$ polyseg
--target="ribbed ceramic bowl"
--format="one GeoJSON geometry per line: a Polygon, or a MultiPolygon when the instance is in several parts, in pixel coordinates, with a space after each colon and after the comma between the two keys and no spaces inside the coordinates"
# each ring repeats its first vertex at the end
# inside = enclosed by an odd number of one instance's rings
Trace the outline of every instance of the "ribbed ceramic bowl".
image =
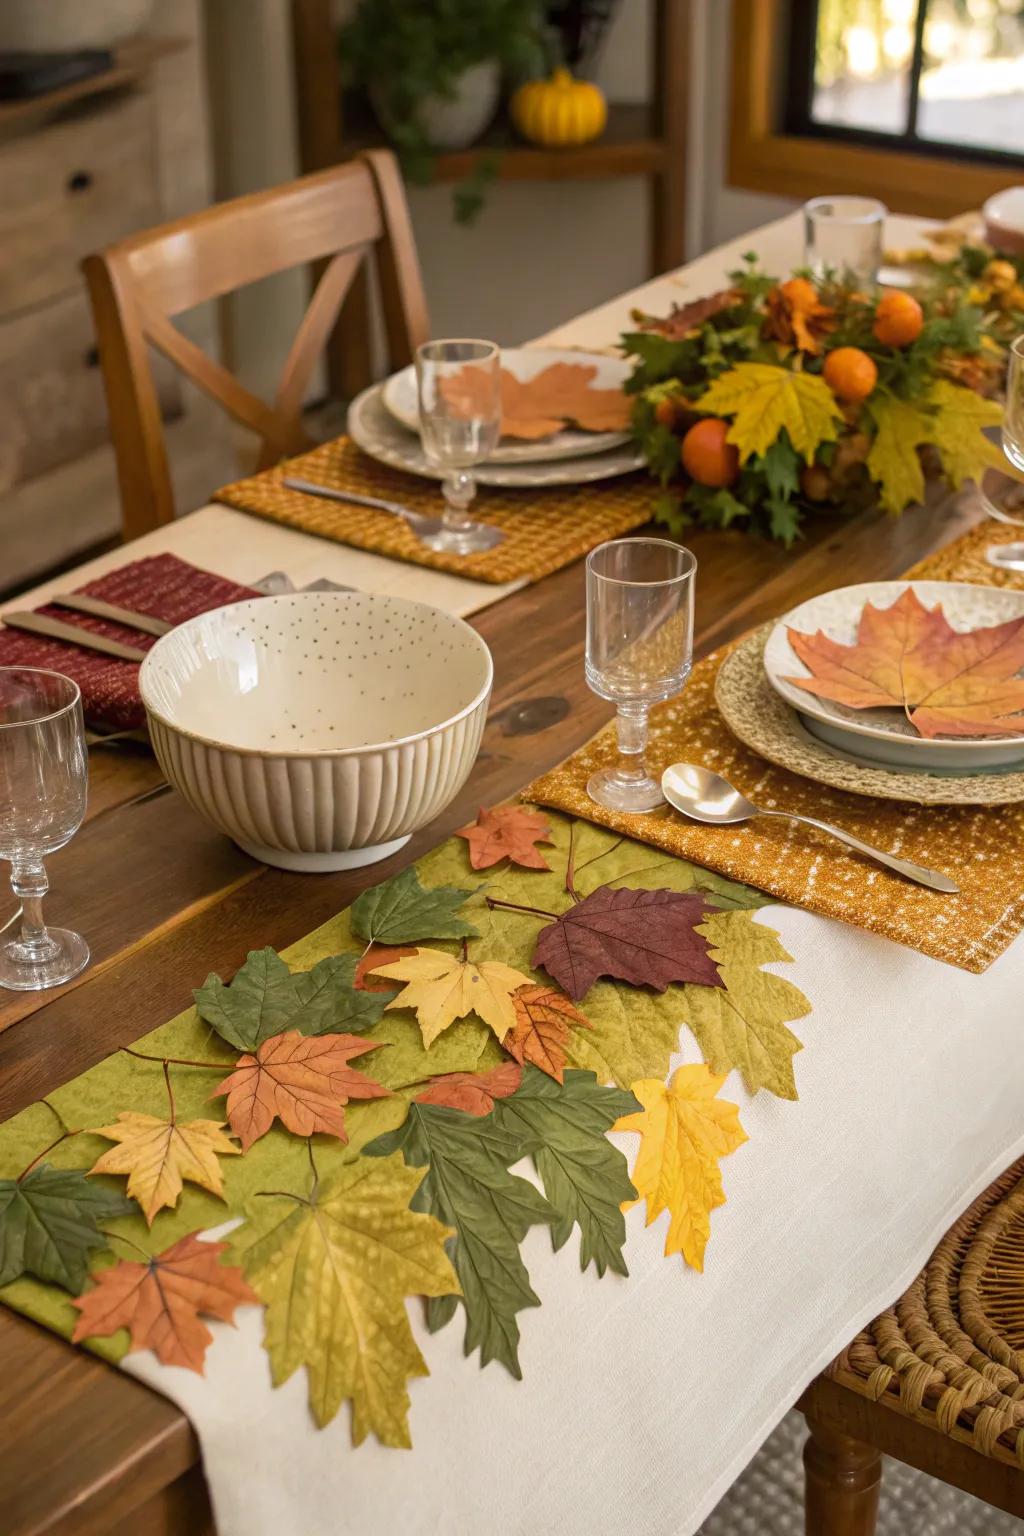
{"type": "Polygon", "coordinates": [[[140,669],[140,687],[156,755],[168,780],[197,811],[257,859],[290,870],[314,872],[357,867],[389,856],[448,804],[466,780],[479,750],[494,671],[487,646],[464,621],[426,605],[387,596],[351,593],[297,593],[232,605],[190,620],[157,642],[140,669]]]}

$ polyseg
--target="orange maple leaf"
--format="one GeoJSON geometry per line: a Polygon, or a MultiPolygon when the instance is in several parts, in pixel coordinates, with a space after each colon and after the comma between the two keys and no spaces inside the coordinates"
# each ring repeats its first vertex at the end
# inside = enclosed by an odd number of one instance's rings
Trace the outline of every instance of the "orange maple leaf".
{"type": "Polygon", "coordinates": [[[526,868],[549,871],[550,866],[535,846],[536,841],[552,842],[549,823],[544,815],[523,805],[513,805],[494,808],[481,808],[476,822],[459,829],[455,834],[468,840],[471,866],[475,870],[487,869],[507,857],[511,862],[526,868]]]}
{"type": "Polygon", "coordinates": [[[485,1073],[452,1072],[435,1077],[426,1089],[416,1096],[416,1102],[457,1109],[475,1117],[481,1117],[489,1113],[494,1105],[495,1100],[508,1097],[516,1092],[521,1083],[522,1067],[514,1062],[506,1062],[485,1073]]]}
{"type": "Polygon", "coordinates": [[[244,1152],[269,1130],[276,1116],[291,1133],[304,1137],[320,1131],[347,1141],[343,1106],[351,1099],[370,1099],[389,1096],[388,1089],[347,1065],[351,1058],[378,1048],[377,1042],[346,1034],[303,1035],[296,1030],[265,1039],[255,1054],[242,1055],[232,1073],[211,1093],[210,1098],[227,1095],[227,1115],[233,1133],[239,1137],[244,1152]]]}
{"type": "MultiPolygon", "coordinates": [[[[629,426],[630,402],[620,389],[591,389],[597,369],[591,365],[556,362],[523,382],[507,369],[501,369],[502,436],[532,440],[551,435],[571,422],[583,429],[598,432],[622,430],[629,426]]],[[[456,374],[440,382],[440,393],[454,413],[467,416],[480,413],[481,403],[489,401],[491,386],[487,372],[473,365],[467,365],[456,374]]]]}
{"type": "Polygon", "coordinates": [[[813,284],[807,278],[791,278],[769,291],[766,297],[767,317],[763,327],[763,334],[766,338],[775,339],[809,354],[816,355],[821,351],[821,338],[836,327],[835,310],[821,303],[813,284]]]}
{"type": "Polygon", "coordinates": [[[565,995],[556,988],[546,985],[532,985],[518,990],[513,996],[517,1022],[502,1042],[502,1047],[521,1065],[532,1064],[560,1083],[563,1081],[569,1026],[591,1028],[590,1023],[565,995]]]}
{"type": "Polygon", "coordinates": [[[1024,729],[1024,719],[1012,718],[1024,710],[1024,679],[1016,675],[1024,665],[1024,617],[962,633],[952,629],[940,605],[928,610],[909,586],[887,610],[866,603],[860,619],[856,642],[849,646],[833,641],[822,631],[809,635],[787,628],[791,646],[813,676],[785,679],[808,692],[854,709],[898,707],[923,738],[1014,735],[1024,729]]]}
{"type": "Polygon", "coordinates": [[[132,1351],[151,1349],[163,1364],[178,1365],[202,1375],[206,1350],[214,1337],[200,1319],[200,1313],[233,1323],[236,1305],[261,1303],[246,1281],[241,1268],[221,1265],[218,1258],[230,1246],[225,1242],[206,1242],[191,1233],[145,1263],[123,1260],[95,1275],[95,1288],[72,1302],[80,1313],[72,1337],[74,1343],[93,1336],[109,1336],[125,1326],[130,1332],[132,1351]]]}

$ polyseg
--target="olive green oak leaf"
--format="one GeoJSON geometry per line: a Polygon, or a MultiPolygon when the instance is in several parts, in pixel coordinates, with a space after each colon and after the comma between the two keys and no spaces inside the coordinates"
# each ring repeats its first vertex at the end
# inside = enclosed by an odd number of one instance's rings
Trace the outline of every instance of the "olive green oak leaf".
{"type": "Polygon", "coordinates": [[[230,1240],[250,1282],[266,1306],[264,1341],[275,1387],[287,1381],[301,1365],[307,1368],[310,1408],[318,1427],[331,1422],[346,1398],[352,1402],[352,1439],[358,1446],[371,1431],[385,1446],[410,1446],[408,1380],[429,1374],[410,1327],[404,1298],[411,1295],[437,1297],[458,1292],[458,1282],[444,1248],[450,1232],[431,1216],[412,1209],[423,1176],[397,1156],[382,1159],[361,1157],[343,1165],[327,1182],[315,1184],[308,1199],[286,1194],[255,1197],[247,1208],[247,1222],[230,1240]]]}
{"type": "Polygon", "coordinates": [[[353,985],[358,956],[345,954],[327,957],[308,971],[293,973],[272,947],[250,953],[228,986],[214,973],[193,993],[199,1015],[229,1044],[250,1054],[271,1037],[294,1030],[308,1036],[326,1033],[364,1033],[379,1021],[392,994],[357,990],[353,985]]]}
{"type": "Polygon", "coordinates": [[[453,939],[476,936],[478,930],[455,913],[474,891],[449,886],[423,887],[415,867],[409,867],[385,882],[364,892],[357,898],[350,911],[352,932],[364,939],[387,945],[398,945],[429,939],[453,939]]]}
{"type": "Polygon", "coordinates": [[[556,1217],[551,1230],[553,1248],[557,1251],[566,1243],[575,1224],[580,1229],[580,1266],[584,1271],[592,1260],[601,1277],[609,1269],[623,1275],[629,1274],[622,1251],[626,1235],[622,1204],[637,1199],[624,1155],[605,1135],[618,1118],[637,1112],[641,1107],[632,1094],[616,1088],[599,1086],[593,1072],[567,1071],[561,1084],[534,1067],[527,1067],[517,1093],[496,1102],[492,1114],[497,1127],[507,1131],[532,1157],[556,1217]]]}
{"type": "Polygon", "coordinates": [[[737,1067],[749,1092],[755,1093],[762,1087],[780,1098],[795,1100],[797,1096],[792,1057],[803,1045],[787,1026],[788,1022],[804,1017],[811,1011],[811,1003],[794,984],[761,967],[792,960],[773,930],[754,920],[751,912],[726,912],[707,919],[700,929],[712,943],[712,954],[725,984],[724,989],[684,985],[682,1017],[692,1031],[711,1071],[723,1077],[737,1067]]]}
{"type": "Polygon", "coordinates": [[[107,1248],[109,1242],[97,1223],[138,1212],[136,1202],[86,1179],[84,1169],[65,1170],[43,1163],[15,1179],[0,1179],[0,1287],[8,1284],[26,1273],[78,1296],[88,1280],[90,1252],[107,1248]]]}
{"type": "MultiPolygon", "coordinates": [[[[370,1142],[363,1150],[370,1156],[386,1156],[400,1151],[410,1166],[427,1170],[413,1200],[413,1209],[427,1211],[455,1230],[448,1249],[461,1287],[466,1316],[465,1354],[480,1348],[482,1366],[497,1358],[520,1380],[518,1311],[539,1305],[518,1248],[531,1225],[554,1221],[557,1215],[535,1186],[507,1171],[524,1153],[518,1140],[496,1126],[493,1114],[474,1118],[454,1109],[413,1102],[403,1126],[370,1142]]],[[[428,1326],[435,1331],[453,1319],[457,1302],[447,1297],[428,1304],[428,1326]]]]}

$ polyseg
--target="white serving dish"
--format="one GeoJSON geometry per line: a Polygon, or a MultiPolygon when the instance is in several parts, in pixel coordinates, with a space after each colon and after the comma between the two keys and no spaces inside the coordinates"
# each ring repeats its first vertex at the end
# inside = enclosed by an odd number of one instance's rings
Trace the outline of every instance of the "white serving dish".
{"type": "Polygon", "coordinates": [[[1024,255],[1024,186],[1019,185],[1002,189],[987,200],[982,209],[986,238],[996,249],[1015,255],[1024,255]]]}
{"type": "MultiPolygon", "coordinates": [[[[643,466],[643,456],[639,448],[630,440],[604,452],[553,461],[505,463],[489,459],[473,470],[475,480],[482,485],[529,489],[596,482],[634,471],[643,466]]],[[[417,435],[412,434],[395,419],[383,404],[383,385],[373,385],[358,396],[349,407],[347,426],[349,435],[359,448],[378,461],[415,475],[439,481],[445,478],[444,471],[429,463],[417,435]]]]}
{"type": "Polygon", "coordinates": [[[947,773],[1024,770],[1024,719],[1020,733],[996,738],[922,738],[896,709],[855,710],[809,693],[786,679],[811,675],[789,643],[788,627],[809,633],[821,630],[838,643],[852,644],[865,603],[872,602],[876,608],[888,608],[909,586],[928,608],[940,603],[952,627],[961,631],[1000,623],[1024,615],[1024,592],[965,583],[906,580],[852,585],[809,599],[784,616],[773,628],[764,652],[765,673],[773,689],[797,711],[806,730],[823,743],[869,762],[895,767],[947,773]]]}
{"type": "MultiPolygon", "coordinates": [[[[564,459],[576,459],[605,451],[631,441],[629,430],[590,432],[573,428],[561,431],[539,441],[522,441],[504,437],[488,461],[493,464],[533,463],[564,459]]],[[[501,365],[521,381],[527,381],[550,365],[561,362],[595,368],[596,373],[589,386],[595,389],[621,389],[632,369],[624,358],[570,349],[501,349],[501,365]]],[[[415,367],[411,365],[388,378],[383,387],[382,400],[389,412],[405,427],[419,436],[418,394],[415,367]]]]}
{"type": "Polygon", "coordinates": [[[230,605],[190,620],[156,642],[140,669],[140,687],[155,752],[167,779],[199,813],[260,861],[290,870],[314,872],[360,867],[391,855],[450,802],[467,778],[478,753],[494,674],[489,650],[478,634],[460,619],[424,604],[388,596],[359,593],[295,593],[230,605]]]}

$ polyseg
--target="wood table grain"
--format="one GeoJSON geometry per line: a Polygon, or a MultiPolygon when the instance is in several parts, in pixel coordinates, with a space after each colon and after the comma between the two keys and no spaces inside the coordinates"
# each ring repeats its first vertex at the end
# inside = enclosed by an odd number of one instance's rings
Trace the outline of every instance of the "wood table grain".
{"type": "MultiPolygon", "coordinates": [[[[482,750],[469,783],[453,804],[392,861],[355,872],[309,877],[266,868],[243,855],[170,792],[138,800],[159,778],[153,761],[129,747],[97,749],[91,753],[93,797],[90,820],[70,846],[51,861],[50,918],[79,926],[93,946],[94,964],[68,987],[28,1000],[0,993],[0,1119],[6,1118],[183,1009],[210,969],[228,978],[253,946],[285,947],[349,904],[356,894],[432,847],[484,805],[503,799],[577,748],[609,717],[609,706],[587,691],[583,676],[584,590],[580,564],[503,599],[471,621],[494,652],[495,687],[482,750]]],[[[180,1410],[145,1387],[25,1320],[0,1308],[0,1533],[4,1536],[85,1536],[176,1533],[201,1536],[212,1528],[195,1437],[180,1410]]],[[[695,533],[689,543],[698,556],[697,651],[701,654],[812,595],[847,582],[890,579],[973,524],[978,515],[967,498],[939,495],[896,522],[877,512],[847,520],[820,517],[791,552],[737,532],[695,533]]]]}

